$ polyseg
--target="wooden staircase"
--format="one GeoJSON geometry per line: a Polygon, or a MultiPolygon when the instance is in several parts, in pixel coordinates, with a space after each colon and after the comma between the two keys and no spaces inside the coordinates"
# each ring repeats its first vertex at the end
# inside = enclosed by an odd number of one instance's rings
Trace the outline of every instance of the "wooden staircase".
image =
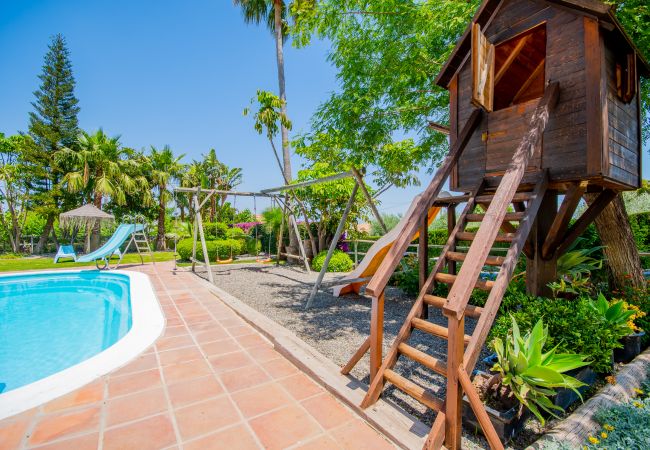
{"type": "Polygon", "coordinates": [[[366,352],[370,351],[370,387],[361,405],[367,408],[377,401],[386,383],[392,384],[427,407],[438,412],[424,448],[460,448],[462,393],[466,394],[491,448],[503,448],[469,377],[480,354],[520,255],[523,250],[548,186],[547,172],[539,172],[534,186],[521,186],[529,161],[539,142],[559,93],[558,84],[548,86],[531,119],[528,131],[513,154],[512,163],[500,180],[496,190],[489,191],[485,180],[472,192],[462,198],[466,203],[432,271],[421,270],[420,292],[385,358],[382,358],[384,288],[416,231],[426,237],[426,211],[439,201],[451,201],[437,198],[439,191],[466,142],[480,120],[473,115],[461,133],[459,139],[422,197],[422,207],[416,210],[365,290],[373,298],[370,336],[341,372],[348,373],[366,352]],[[394,370],[399,357],[405,357],[446,378],[446,398],[439,398],[430,390],[399,374],[394,370]],[[408,344],[414,329],[447,341],[447,361],[442,361],[408,344]],[[447,319],[447,328],[427,321],[429,307],[440,308],[447,319]],[[474,288],[490,292],[483,308],[468,303],[474,288]],[[480,276],[484,266],[499,268],[495,280],[483,280],[480,276]],[[446,298],[431,295],[436,283],[448,284],[449,290],[446,298]],[[471,336],[465,334],[465,315],[478,320],[471,336]],[[508,244],[505,257],[490,254],[495,243],[508,244]],[[466,253],[459,251],[459,242],[469,246],[466,253]],[[480,225],[476,232],[468,232],[468,226],[480,225]],[[511,204],[515,212],[508,211],[511,204]]]}

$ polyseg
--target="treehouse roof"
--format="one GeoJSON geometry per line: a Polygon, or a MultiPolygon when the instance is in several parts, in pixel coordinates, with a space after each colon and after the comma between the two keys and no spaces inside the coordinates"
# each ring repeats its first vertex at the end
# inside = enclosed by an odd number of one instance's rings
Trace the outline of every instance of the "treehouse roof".
{"type": "MultiPolygon", "coordinates": [[[[565,7],[583,13],[587,13],[596,17],[606,24],[610,24],[612,29],[625,44],[633,50],[638,59],[638,73],[642,76],[646,77],[650,76],[650,66],[641,53],[627,34],[618,20],[615,16],[614,8],[598,0],[541,0],[549,3],[565,7]]],[[[458,42],[436,79],[436,85],[446,88],[456,72],[460,69],[465,58],[471,49],[471,29],[473,23],[478,23],[483,28],[488,25],[493,15],[498,11],[499,7],[504,0],[484,0],[458,42]]]]}

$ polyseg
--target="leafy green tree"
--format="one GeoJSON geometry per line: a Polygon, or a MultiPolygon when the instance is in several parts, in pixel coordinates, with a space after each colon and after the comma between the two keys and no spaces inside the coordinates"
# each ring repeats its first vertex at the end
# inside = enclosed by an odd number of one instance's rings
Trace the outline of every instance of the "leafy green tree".
{"type": "Polygon", "coordinates": [[[159,150],[152,145],[148,156],[149,162],[149,178],[157,193],[158,207],[157,226],[156,249],[161,250],[166,249],[165,234],[165,224],[166,206],[173,196],[172,189],[172,183],[177,180],[183,172],[183,164],[180,162],[185,155],[175,156],[172,150],[168,145],[159,150]]]}
{"type": "Polygon", "coordinates": [[[75,146],[78,133],[78,121],[77,117],[79,110],[78,101],[74,94],[75,83],[69,53],[64,37],[59,34],[53,37],[48,49],[39,78],[41,82],[40,87],[34,93],[36,99],[32,104],[34,111],[30,113],[29,133],[36,145],[24,156],[26,167],[30,174],[29,186],[33,193],[35,208],[46,217],[46,223],[37,246],[37,252],[42,252],[55,220],[62,207],[67,206],[73,202],[73,197],[65,195],[58,186],[66,168],[56,163],[54,155],[60,150],[66,147],[71,148],[75,146]]]}
{"type": "MultiPolygon", "coordinates": [[[[243,179],[242,168],[232,168],[227,166],[223,164],[221,173],[219,179],[218,186],[219,190],[230,191],[237,187],[242,183],[243,179]]],[[[222,210],[227,198],[227,194],[220,194],[220,206],[222,210]]]]}
{"type": "Polygon", "coordinates": [[[29,202],[29,191],[24,178],[24,168],[21,157],[27,147],[35,145],[30,137],[25,135],[16,135],[5,138],[4,134],[0,133],[0,224],[13,252],[17,253],[21,251],[21,239],[27,217],[29,202]]]}
{"type": "MultiPolygon", "coordinates": [[[[218,159],[215,149],[211,149],[206,155],[203,155],[202,168],[202,173],[201,175],[207,179],[207,187],[213,190],[217,188],[222,172],[223,174],[224,167],[223,163],[218,159]]],[[[216,220],[217,206],[217,197],[213,195],[210,199],[210,222],[214,222],[216,220]]]]}
{"type": "MultiPolygon", "coordinates": [[[[280,108],[283,116],[287,118],[284,60],[283,44],[288,28],[286,21],[286,17],[288,13],[288,8],[285,0],[233,0],[233,5],[240,6],[246,23],[253,23],[257,24],[264,23],[274,35],[276,47],[276,56],[278,76],[280,108]]],[[[288,132],[290,128],[285,121],[280,124],[281,129],[283,158],[283,172],[287,185],[292,179],[290,153],[288,132]]]]}

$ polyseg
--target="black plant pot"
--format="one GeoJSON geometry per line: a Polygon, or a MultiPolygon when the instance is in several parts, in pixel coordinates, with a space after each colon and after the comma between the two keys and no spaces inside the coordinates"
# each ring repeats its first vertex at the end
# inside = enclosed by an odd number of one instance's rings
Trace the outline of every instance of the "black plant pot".
{"type": "MultiPolygon", "coordinates": [[[[498,411],[484,404],[487,413],[499,437],[502,442],[508,442],[522,430],[526,421],[530,416],[530,412],[526,409],[519,415],[520,406],[518,405],[507,411],[498,411]]],[[[463,399],[463,420],[464,424],[469,425],[477,431],[482,433],[482,430],[476,417],[466,396],[463,399]]]]}
{"type": "MultiPolygon", "coordinates": [[[[597,375],[589,366],[580,368],[568,372],[565,374],[573,377],[586,384],[586,385],[578,389],[581,395],[589,389],[589,387],[595,383],[597,375]]],[[[579,400],[579,397],[573,390],[565,388],[559,388],[553,399],[554,404],[565,410],[571,406],[574,403],[579,400]]]]}
{"type": "MultiPolygon", "coordinates": [[[[526,421],[530,416],[530,412],[526,407],[520,415],[520,405],[519,404],[506,411],[499,411],[492,408],[487,405],[483,405],[501,441],[506,442],[510,440],[522,430],[526,421]]],[[[469,425],[477,431],[482,432],[481,427],[470,405],[468,398],[464,395],[463,400],[463,420],[464,424],[469,425]]],[[[490,373],[480,372],[476,375],[489,377],[490,373]]]]}
{"type": "Polygon", "coordinates": [[[645,332],[642,331],[638,333],[634,333],[624,337],[619,340],[623,347],[614,349],[614,361],[618,363],[627,363],[633,360],[637,355],[641,353],[641,342],[645,332]]]}

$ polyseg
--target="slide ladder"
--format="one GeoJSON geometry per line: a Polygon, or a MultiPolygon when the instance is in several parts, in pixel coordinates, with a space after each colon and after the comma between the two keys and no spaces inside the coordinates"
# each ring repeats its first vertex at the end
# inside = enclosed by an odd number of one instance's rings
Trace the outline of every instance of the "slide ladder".
{"type": "Polygon", "coordinates": [[[461,446],[462,398],[464,392],[491,448],[504,448],[470,379],[470,375],[496,316],[502,299],[522,251],[528,252],[527,241],[548,187],[548,174],[544,171],[537,172],[533,187],[521,184],[530,159],[539,145],[551,111],[559,94],[559,85],[555,83],[548,86],[529,123],[529,128],[513,153],[511,164],[498,180],[497,190],[489,190],[486,178],[467,197],[467,202],[433,269],[422,282],[420,291],[397,336],[386,356],[382,358],[383,336],[383,307],[385,287],[416,230],[426,223],[426,204],[432,205],[453,165],[476,126],[471,117],[425,194],[423,207],[413,213],[365,291],[372,297],[371,334],[341,372],[348,373],[366,352],[370,352],[370,386],[361,404],[363,408],[373,405],[380,397],[386,383],[390,383],[428,408],[438,412],[424,446],[428,449],[448,448],[457,449],[461,446]],[[427,369],[446,378],[444,398],[435,395],[429,386],[421,385],[401,373],[397,366],[400,356],[410,359],[427,369]],[[408,344],[414,329],[447,342],[447,361],[434,357],[408,344]],[[429,307],[440,308],[447,320],[446,328],[427,320],[429,307]],[[485,305],[479,308],[468,303],[475,288],[489,292],[485,305]],[[484,266],[499,267],[498,276],[493,280],[480,279],[484,266]],[[449,288],[447,298],[431,295],[436,283],[446,284],[449,288]],[[490,254],[496,242],[508,247],[505,257],[490,254]],[[465,316],[477,319],[472,335],[465,334],[465,316]],[[470,244],[466,253],[456,251],[459,242],[470,244]],[[477,232],[468,231],[468,224],[479,223],[477,232]]]}

